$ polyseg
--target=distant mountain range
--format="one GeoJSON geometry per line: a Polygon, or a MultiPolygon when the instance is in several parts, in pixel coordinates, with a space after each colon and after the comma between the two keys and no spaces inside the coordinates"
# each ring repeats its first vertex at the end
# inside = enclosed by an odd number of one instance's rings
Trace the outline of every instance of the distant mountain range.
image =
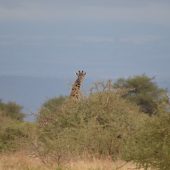
{"type": "MultiPolygon", "coordinates": [[[[6,102],[10,101],[14,101],[19,104],[23,106],[23,111],[28,114],[33,112],[37,112],[38,110],[44,102],[51,98],[62,95],[69,95],[72,83],[75,81],[70,79],[68,80],[56,78],[46,78],[36,77],[16,76],[0,76],[0,98],[1,100],[6,102]]],[[[157,83],[161,86],[161,87],[170,89],[170,80],[164,80],[166,81],[161,81],[157,83]]],[[[85,80],[83,87],[83,91],[88,91],[92,82],[95,82],[92,80],[85,80]]],[[[27,120],[31,120],[32,118],[33,117],[29,116],[28,115],[27,120]]]]}

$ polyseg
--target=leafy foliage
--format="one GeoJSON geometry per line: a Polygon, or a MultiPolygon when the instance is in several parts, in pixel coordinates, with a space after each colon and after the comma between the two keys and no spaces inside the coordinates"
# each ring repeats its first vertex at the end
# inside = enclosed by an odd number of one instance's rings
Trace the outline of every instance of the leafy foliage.
{"type": "Polygon", "coordinates": [[[122,97],[126,97],[129,100],[135,103],[139,106],[140,106],[141,111],[146,113],[150,115],[153,115],[158,113],[158,107],[162,102],[166,103],[164,102],[168,103],[167,91],[166,90],[159,87],[157,85],[153,80],[155,79],[153,78],[149,78],[149,77],[145,75],[140,75],[142,76],[136,76],[131,78],[125,79],[118,79],[117,82],[114,83],[114,88],[117,88],[128,89],[128,93],[122,97]]]}
{"type": "Polygon", "coordinates": [[[0,122],[1,120],[0,129],[0,152],[13,151],[19,150],[23,147],[25,147],[27,146],[29,142],[28,142],[30,130],[32,129],[31,122],[30,124],[28,123],[15,120],[7,116],[3,116],[5,115],[0,111],[0,122]]]}
{"type": "Polygon", "coordinates": [[[1,101],[0,102],[0,110],[3,115],[11,118],[15,120],[22,121],[23,121],[24,115],[24,113],[22,113],[22,107],[14,102],[11,102],[5,103],[1,101]]]}
{"type": "Polygon", "coordinates": [[[140,113],[138,107],[128,101],[121,98],[121,96],[110,91],[105,91],[92,94],[86,99],[78,102],[75,102],[71,100],[66,100],[60,108],[55,111],[48,113],[51,117],[45,124],[42,124],[43,116],[41,115],[45,115],[44,110],[40,114],[41,119],[39,119],[39,141],[38,147],[40,154],[46,155],[50,155],[57,159],[62,156],[65,157],[70,154],[73,155],[80,155],[86,153],[96,155],[112,156],[114,158],[120,157],[122,153],[122,147],[126,140],[127,136],[132,135],[134,130],[139,127],[139,123],[147,119],[147,116],[142,113],[140,113]]]}
{"type": "Polygon", "coordinates": [[[169,125],[170,119],[170,113],[161,113],[159,115],[147,120],[144,124],[142,128],[134,135],[133,136],[129,136],[129,138],[127,141],[128,145],[127,143],[125,151],[126,158],[127,160],[131,160],[135,162],[141,167],[145,167],[145,169],[149,168],[150,167],[156,168],[160,170],[168,170],[170,166],[170,123],[169,125]]]}
{"type": "Polygon", "coordinates": [[[19,105],[13,102],[5,103],[1,101],[0,102],[0,145],[0,152],[15,151],[22,149],[22,147],[27,148],[25,147],[29,146],[29,139],[28,141],[32,128],[33,130],[33,124],[31,123],[25,122],[23,121],[24,115],[21,111],[22,109],[23,108],[19,105]]]}

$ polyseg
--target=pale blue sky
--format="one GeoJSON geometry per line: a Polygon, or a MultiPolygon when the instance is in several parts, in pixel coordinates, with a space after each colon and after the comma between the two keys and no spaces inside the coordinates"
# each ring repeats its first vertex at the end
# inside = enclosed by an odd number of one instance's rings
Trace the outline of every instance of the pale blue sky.
{"type": "Polygon", "coordinates": [[[102,79],[124,77],[145,73],[151,76],[155,76],[159,79],[166,79],[170,78],[170,68],[170,0],[47,0],[0,0],[0,75],[30,76],[43,77],[69,78],[73,76],[73,72],[79,69],[84,69],[87,73],[87,77],[94,79],[102,79]]]}

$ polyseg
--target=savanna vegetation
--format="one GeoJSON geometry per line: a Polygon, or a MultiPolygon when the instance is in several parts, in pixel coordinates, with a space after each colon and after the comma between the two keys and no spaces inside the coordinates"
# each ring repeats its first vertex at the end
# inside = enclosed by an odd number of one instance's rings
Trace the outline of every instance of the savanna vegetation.
{"type": "Polygon", "coordinates": [[[22,107],[14,103],[8,103],[0,102],[0,118],[1,122],[0,127],[0,169],[25,169],[34,170],[39,169],[46,170],[50,169],[65,170],[91,169],[95,170],[100,169],[106,169],[110,170],[119,169],[138,168],[160,170],[170,170],[170,110],[167,90],[161,88],[154,82],[154,78],[147,77],[146,74],[125,79],[119,79],[113,83],[111,81],[95,83],[92,88],[89,95],[83,98],[79,101],[75,101],[71,100],[67,97],[57,97],[49,100],[44,103],[39,111],[38,115],[35,122],[30,123],[23,120],[24,116],[22,112],[22,107]]]}

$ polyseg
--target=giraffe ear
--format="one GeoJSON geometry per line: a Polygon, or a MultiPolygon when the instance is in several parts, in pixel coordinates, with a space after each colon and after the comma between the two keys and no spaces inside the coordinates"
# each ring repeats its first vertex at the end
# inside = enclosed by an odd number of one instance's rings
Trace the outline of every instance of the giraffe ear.
{"type": "Polygon", "coordinates": [[[78,76],[79,75],[76,71],[76,75],[78,76]]]}

